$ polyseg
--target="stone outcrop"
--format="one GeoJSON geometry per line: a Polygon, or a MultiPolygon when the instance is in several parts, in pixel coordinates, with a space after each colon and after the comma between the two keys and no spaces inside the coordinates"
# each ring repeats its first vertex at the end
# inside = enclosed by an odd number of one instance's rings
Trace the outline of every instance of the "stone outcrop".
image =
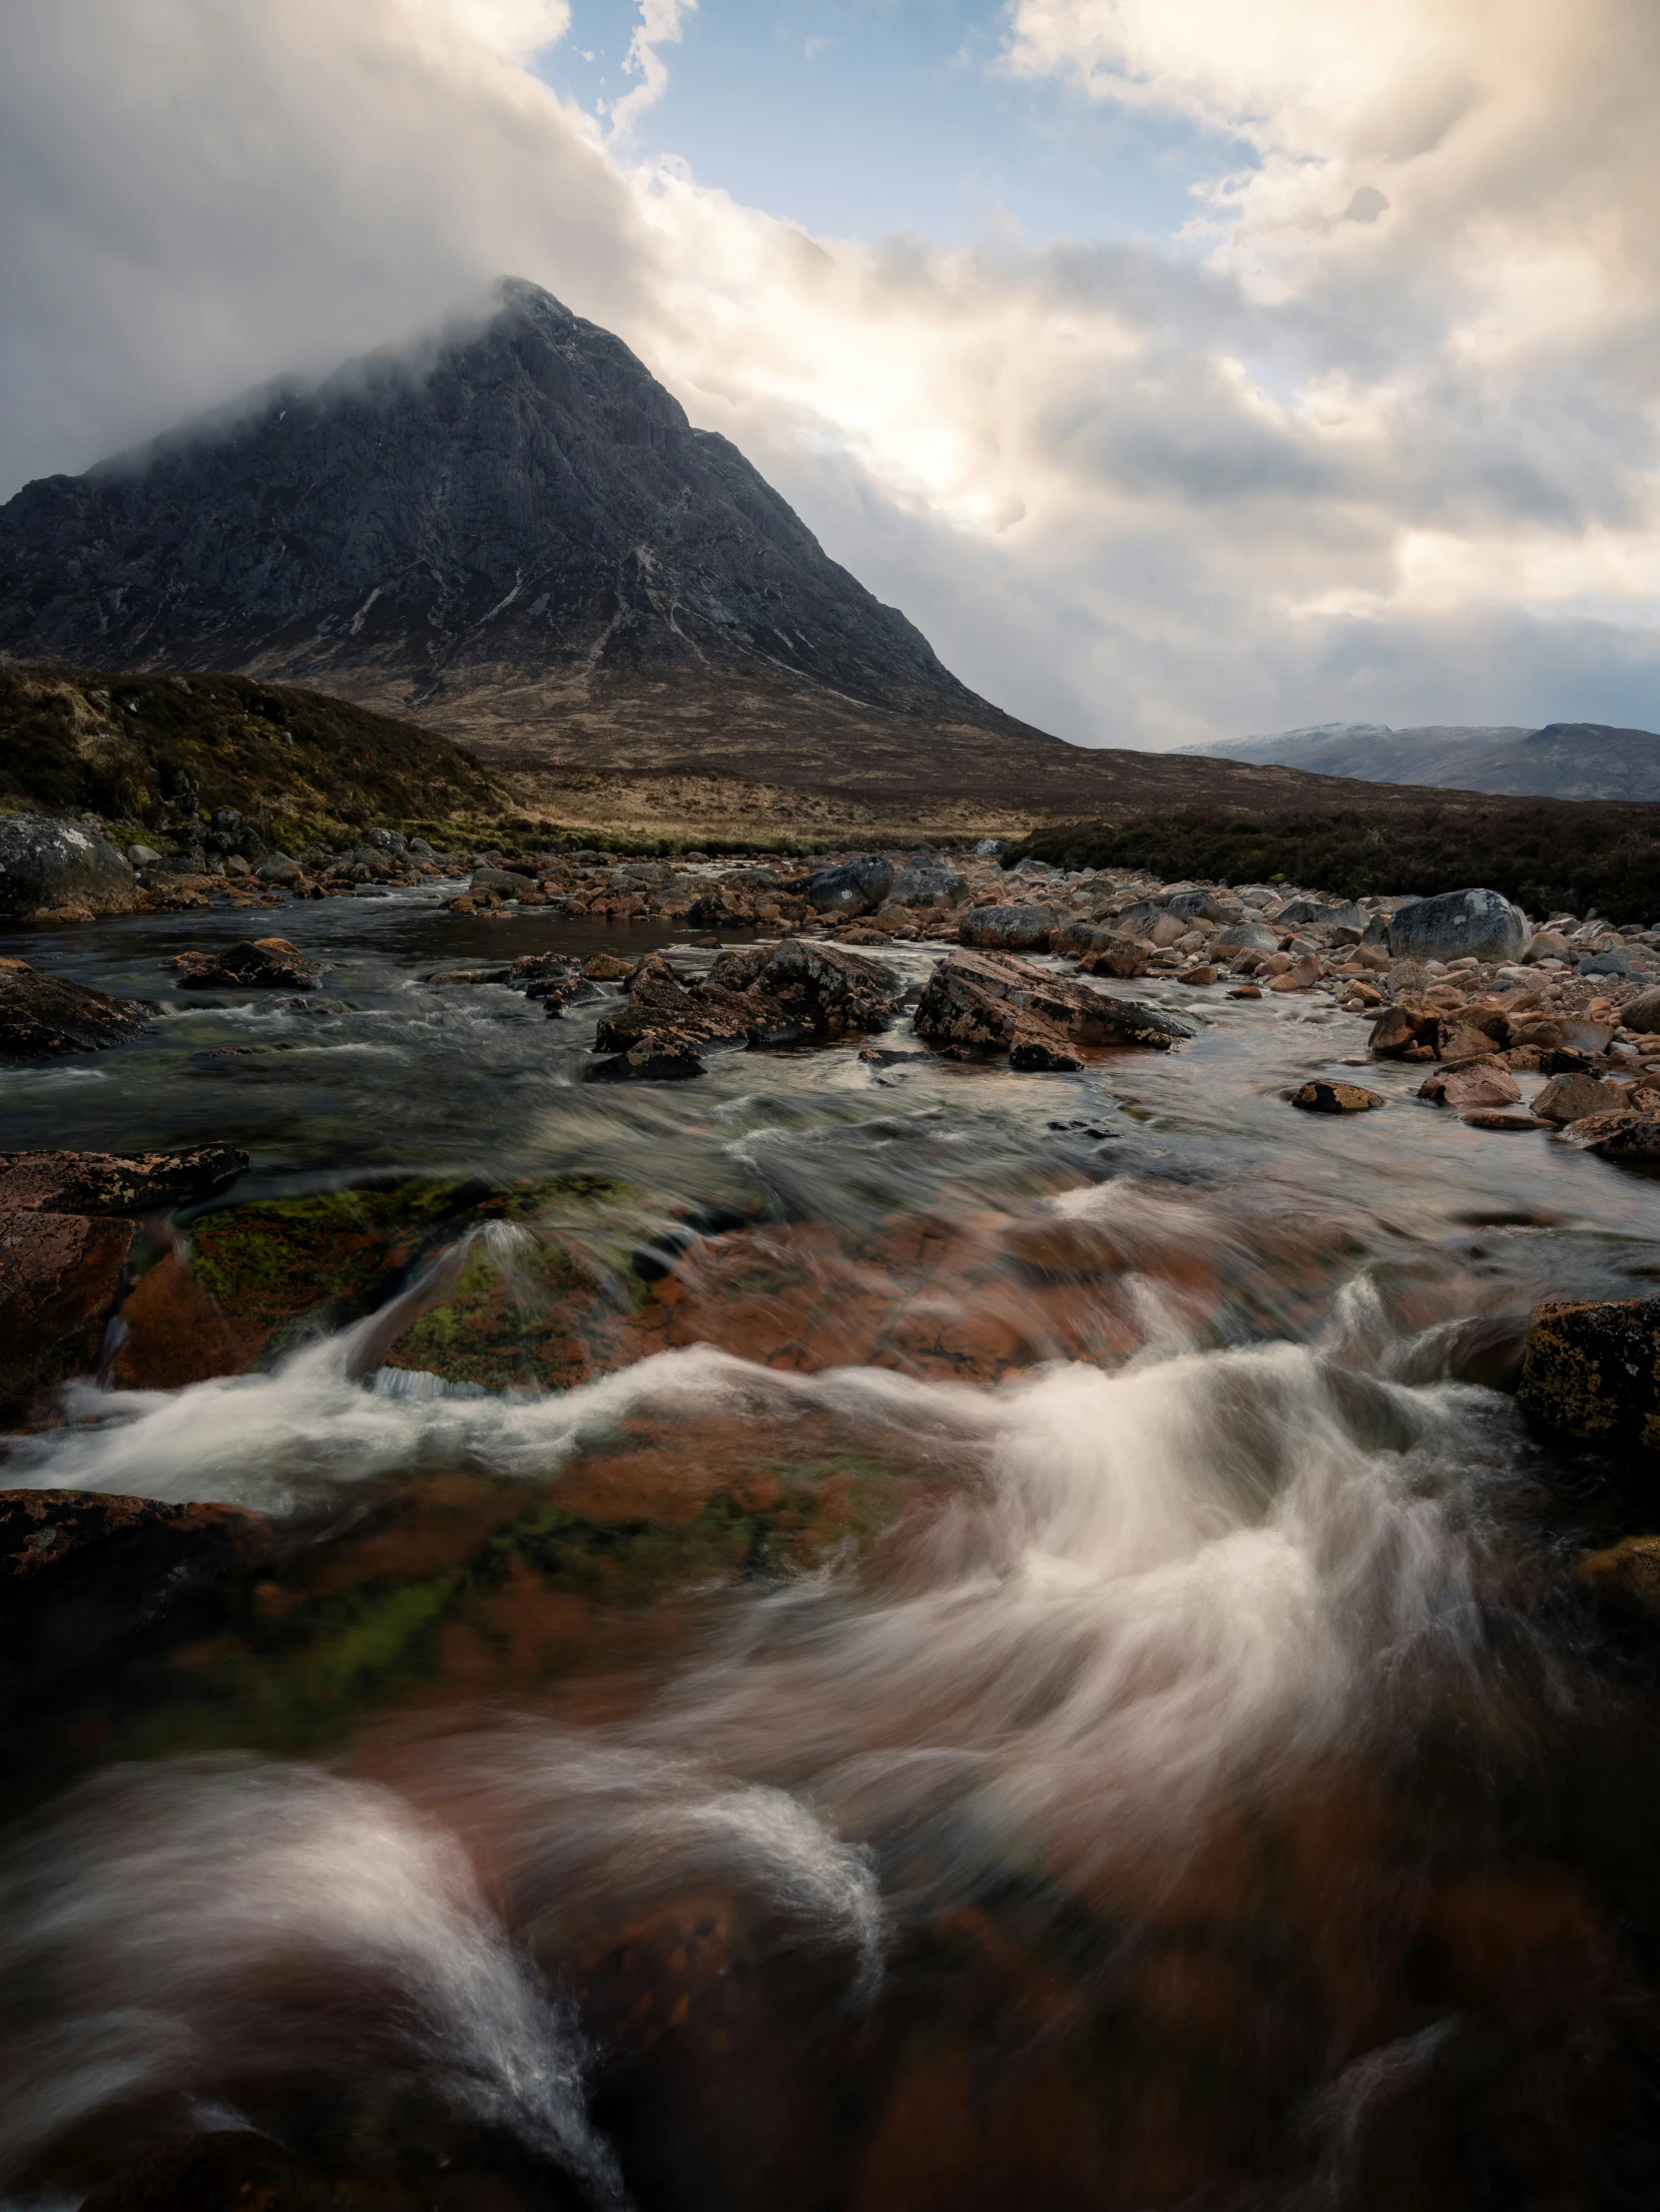
{"type": "Polygon", "coordinates": [[[1532,1311],[1517,1401],[1528,1418],[1544,1429],[1590,1443],[1660,1453],[1660,1297],[1626,1301],[1541,1304],[1532,1311]]]}
{"type": "Polygon", "coordinates": [[[137,899],[137,876],[126,858],[95,827],[23,813],[0,816],[0,913],[27,914],[43,909],[82,909],[94,913],[131,910],[137,899]]]}
{"type": "Polygon", "coordinates": [[[881,964],[838,946],[793,939],[783,944],[736,949],[719,956],[705,977],[682,979],[660,955],[648,955],[635,972],[625,1008],[602,1017],[596,1032],[595,1051],[615,1057],[604,1073],[657,1080],[700,1074],[706,1049],[749,1046],[760,1049],[879,1030],[892,1018],[897,1000],[893,979],[881,964]]]}
{"type": "Polygon", "coordinates": [[[977,1058],[1006,1055],[1014,1066],[1032,1070],[1078,1068],[1084,1049],[1132,1046],[1163,1049],[1196,1033],[1187,1021],[1141,1002],[1115,998],[1076,978],[1054,976],[1006,953],[965,951],[950,954],[935,968],[913,1018],[917,1034],[952,1057],[977,1058]]]}
{"type": "Polygon", "coordinates": [[[279,988],[302,991],[312,988],[319,981],[322,968],[286,939],[276,937],[241,941],[208,951],[190,951],[174,956],[172,963],[183,989],[279,988]]]}
{"type": "Polygon", "coordinates": [[[0,1059],[47,1060],[68,1054],[100,1049],[130,1040],[150,1029],[149,1008],[137,1002],[119,999],[58,976],[47,974],[18,959],[0,959],[0,1059]]]}
{"type": "Polygon", "coordinates": [[[1444,893],[1411,902],[1393,914],[1388,925],[1388,947],[1394,955],[1448,961],[1466,956],[1493,961],[1513,960],[1521,956],[1527,938],[1524,917],[1498,891],[1475,888],[1444,893]]]}

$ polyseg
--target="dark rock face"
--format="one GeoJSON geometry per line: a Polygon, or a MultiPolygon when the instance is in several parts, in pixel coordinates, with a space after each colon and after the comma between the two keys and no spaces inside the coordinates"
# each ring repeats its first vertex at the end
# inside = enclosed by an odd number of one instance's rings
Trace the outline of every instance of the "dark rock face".
{"type": "Polygon", "coordinates": [[[725,664],[804,677],[856,701],[986,721],[995,714],[944,670],[919,632],[828,558],[800,519],[725,437],[692,428],[682,408],[623,343],[528,282],[506,280],[487,319],[348,366],[313,389],[284,384],[77,476],[35,480],[0,510],[0,647],[16,655],[118,666],[240,667],[342,684],[351,671],[396,671],[423,705],[452,668],[639,672],[725,664]]]}
{"type": "Polygon", "coordinates": [[[1034,903],[979,907],[964,915],[958,934],[964,946],[1011,951],[1047,949],[1057,920],[1052,908],[1034,903]]]}
{"type": "Polygon", "coordinates": [[[1052,976],[1008,954],[964,952],[950,955],[936,967],[913,1017],[917,1034],[956,1058],[982,1058],[1006,1053],[1012,1066],[1027,1069],[1075,1069],[1083,1065],[1077,1048],[1137,1046],[1165,1049],[1195,1033],[1187,1022],[1139,1002],[1112,998],[1079,980],[1052,976]]]}
{"type": "Polygon", "coordinates": [[[258,940],[246,940],[209,952],[188,952],[174,956],[172,963],[185,989],[267,987],[304,990],[313,987],[320,978],[321,966],[303,956],[288,940],[272,937],[258,940]]]}
{"type": "Polygon", "coordinates": [[[0,1216],[0,1419],[25,1417],[38,1396],[72,1376],[93,1372],[98,1363],[107,1323],[114,1312],[136,1229],[130,1221],[89,1220],[75,1215],[35,1210],[0,1216]]]}
{"type": "Polygon", "coordinates": [[[907,861],[893,881],[886,895],[893,904],[908,908],[924,907],[950,908],[962,905],[969,896],[969,885],[964,877],[940,861],[917,857],[907,861]]]}
{"type": "Polygon", "coordinates": [[[1521,956],[1526,932],[1521,915],[1499,892],[1479,888],[1449,892],[1414,901],[1391,916],[1387,943],[1393,955],[1448,960],[1468,955],[1487,961],[1511,961],[1521,956]]]}
{"type": "Polygon", "coordinates": [[[249,1154],[226,1144],[211,1143],[179,1153],[152,1153],[127,1156],[65,1151],[0,1153],[0,1214],[16,1211],[48,1211],[60,1214],[137,1217],[166,1210],[223,1189],[249,1166],[249,1154]]]}
{"type": "Polygon", "coordinates": [[[80,904],[98,912],[131,910],[136,900],[137,880],[133,869],[114,845],[89,826],[28,814],[0,815],[0,911],[16,914],[80,904]]]}
{"type": "Polygon", "coordinates": [[[0,1057],[25,1060],[48,1059],[72,1052],[89,1051],[120,1043],[145,1032],[150,1027],[146,1008],[135,1002],[119,1000],[64,978],[46,974],[21,961],[0,958],[0,1057]]]}
{"type": "Polygon", "coordinates": [[[701,981],[683,982],[659,955],[649,955],[634,974],[626,1007],[598,1023],[595,1051],[618,1056],[603,1073],[658,1081],[701,1073],[706,1048],[749,1046],[760,1049],[881,1029],[892,1016],[897,1002],[894,981],[881,964],[840,947],[792,941],[779,946],[764,945],[724,953],[701,981]]]}
{"type": "Polygon", "coordinates": [[[877,855],[860,855],[836,866],[820,871],[811,878],[806,889],[807,898],[817,912],[850,916],[875,911],[887,898],[895,879],[891,862],[877,855]]]}
{"type": "Polygon", "coordinates": [[[1660,1453],[1660,1297],[1628,1301],[1542,1304],[1532,1311],[1517,1397],[1523,1412],[1541,1427],[1588,1442],[1660,1453]]]}

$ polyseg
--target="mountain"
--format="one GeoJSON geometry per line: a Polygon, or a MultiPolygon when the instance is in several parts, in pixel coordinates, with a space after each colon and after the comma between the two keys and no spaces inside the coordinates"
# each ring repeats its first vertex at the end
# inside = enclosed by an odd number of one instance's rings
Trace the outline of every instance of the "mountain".
{"type": "Polygon", "coordinates": [[[1396,731],[1380,724],[1336,724],[1179,749],[1184,756],[1286,766],[1325,776],[1505,795],[1582,800],[1660,801],[1660,734],[1589,723],[1553,723],[1542,728],[1427,726],[1396,731]]]}
{"type": "Polygon", "coordinates": [[[726,437],[698,429],[625,344],[532,284],[505,279],[486,314],[348,365],[312,387],[284,381],[75,476],[41,478],[0,508],[0,654],[98,668],[235,671],[316,687],[385,712],[412,714],[512,771],[528,801],[590,778],[755,784],[906,806],[950,791],[981,808],[1021,780],[1063,780],[1080,753],[998,711],[945,670],[920,632],[828,557],[802,521],[726,437]]]}

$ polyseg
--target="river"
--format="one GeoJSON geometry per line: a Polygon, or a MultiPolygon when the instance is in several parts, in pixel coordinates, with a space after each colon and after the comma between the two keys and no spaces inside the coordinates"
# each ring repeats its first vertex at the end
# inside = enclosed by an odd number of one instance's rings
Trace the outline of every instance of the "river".
{"type": "MultiPolygon", "coordinates": [[[[64,2207],[170,2142],[265,2137],[354,2206],[640,2205],[646,2212],[1188,2207],[1217,2211],[1649,2205],[1660,2182],[1660,1831],[1654,1674],[1642,1637],[1594,1612],[1571,1567],[1629,1515],[1609,1467],[1560,1460],[1526,1434],[1500,1382],[1526,1310],[1541,1297],[1638,1297],[1660,1276],[1660,1185],[1543,1138],[1477,1130],[1413,1096],[1421,1070],[1376,1064],[1384,1112],[1299,1115],[1289,1091],[1364,1054],[1367,1024],[1321,997],[1136,985],[1201,1025],[1172,1053],[1102,1053],[1078,1076],[947,1063],[898,1025],[875,1043],[714,1055],[703,1079],[648,1087],[590,1083],[593,1005],[556,1018],[502,986],[430,978],[531,950],[638,952],[674,934],[535,914],[470,920],[415,891],[292,905],[268,922],[329,965],[306,1000],[170,989],[166,957],[251,930],[243,915],[141,916],[6,938],[0,951],[166,1007],[152,1038],[60,1067],[0,1072],[6,1145],[149,1149],[226,1138],[254,1162],[228,1199],[182,1220],[199,1244],[236,1209],[414,1182],[562,1194],[430,1240],[394,1284],[415,1314],[458,1266],[495,1285],[494,1337],[545,1338],[552,1264],[581,1267],[612,1332],[563,1388],[546,1366],[442,1372],[369,1311],[284,1339],[251,1373],[76,1393],[71,1422],[16,1439],[6,1480],[254,1508],[280,1534],[246,1597],[164,1636],[141,1625],[59,1706],[20,1720],[5,1873],[0,2157],[14,2202],[64,2207]]],[[[896,945],[891,964],[919,985],[936,949],[896,945]]]]}

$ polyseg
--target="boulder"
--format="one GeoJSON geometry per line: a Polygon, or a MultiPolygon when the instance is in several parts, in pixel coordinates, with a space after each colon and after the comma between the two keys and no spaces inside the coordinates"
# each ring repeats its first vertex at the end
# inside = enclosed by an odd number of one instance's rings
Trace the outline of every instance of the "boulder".
{"type": "Polygon", "coordinates": [[[150,1028],[149,1009],[138,1002],[118,999],[63,978],[46,974],[19,960],[0,958],[0,1058],[25,1060],[52,1059],[68,1053],[101,1049],[143,1034],[150,1028]]]}
{"type": "Polygon", "coordinates": [[[1075,918],[1059,924],[1051,933],[1049,950],[1089,957],[1106,950],[1122,940],[1110,925],[1081,918],[1075,918]]]}
{"type": "Polygon", "coordinates": [[[1396,912],[1389,922],[1387,945],[1393,955],[1447,961],[1469,955],[1487,961],[1513,960],[1522,953],[1526,940],[1526,924],[1521,912],[1495,890],[1472,888],[1416,900],[1396,912]]]}
{"type": "Polygon", "coordinates": [[[1622,1022],[1627,1029],[1640,1034],[1652,1034],[1660,1031],[1660,986],[1651,986],[1641,992],[1622,1009],[1622,1022]]]}
{"type": "Polygon", "coordinates": [[[1623,953],[1611,949],[1583,956],[1576,962],[1576,972],[1583,977],[1627,977],[1631,972],[1630,963],[1623,953]]]}
{"type": "Polygon", "coordinates": [[[1369,1111],[1382,1107],[1385,1102],[1382,1096],[1358,1085],[1315,1078],[1292,1094],[1291,1103],[1302,1110],[1331,1114],[1351,1114],[1369,1111]]]}
{"type": "Polygon", "coordinates": [[[1522,954],[1524,964],[1532,964],[1549,959],[1567,961],[1573,959],[1573,949],[1569,940],[1558,932],[1542,931],[1533,935],[1522,954]]]}
{"type": "Polygon", "coordinates": [[[1373,1056],[1388,1058],[1417,1054],[1421,1056],[1433,1051],[1438,1036],[1441,1017],[1434,1008],[1415,1000],[1403,1000],[1388,1007],[1380,1015],[1369,1036],[1368,1048],[1373,1056]]]}
{"type": "Polygon", "coordinates": [[[1529,1420],[1550,1432],[1609,1447],[1626,1446],[1660,1454],[1660,1296],[1628,1301],[1545,1303],[1532,1310],[1517,1399],[1529,1420]]]}
{"type": "Polygon", "coordinates": [[[1199,889],[1174,892],[1165,903],[1165,911],[1173,918],[1191,922],[1198,920],[1221,922],[1225,917],[1225,910],[1212,893],[1199,889]]]}
{"type": "Polygon", "coordinates": [[[1224,924],[1215,931],[1209,940],[1208,948],[1213,954],[1231,956],[1248,951],[1273,952],[1279,947],[1280,933],[1260,921],[1246,920],[1224,924]]]}
{"type": "Polygon", "coordinates": [[[1584,1555],[1575,1563],[1574,1578],[1588,1595],[1613,1611],[1653,1620],[1660,1617],[1660,1536],[1643,1534],[1626,1537],[1612,1545],[1584,1555]]]}
{"type": "Polygon", "coordinates": [[[0,1215],[0,1417],[9,1421],[28,1416],[43,1393],[72,1376],[94,1372],[99,1362],[107,1324],[115,1309],[135,1231],[131,1221],[95,1220],[40,1209],[0,1215]]]}
{"type": "Polygon", "coordinates": [[[1569,1073],[1552,1076],[1530,1102],[1530,1109],[1536,1118],[1563,1125],[1593,1116],[1621,1112],[1626,1108],[1625,1094],[1616,1087],[1586,1074],[1569,1073]]]}
{"type": "Polygon", "coordinates": [[[501,868],[481,867],[473,870],[468,887],[468,895],[477,896],[492,894],[498,897],[516,899],[528,892],[535,892],[537,885],[534,878],[516,871],[501,868]]]}
{"type": "Polygon", "coordinates": [[[170,963],[178,972],[181,986],[188,989],[265,987],[305,990],[314,986],[321,977],[321,966],[302,955],[292,943],[277,936],[254,940],[239,940],[211,951],[187,952],[174,956],[170,963]]]}
{"type": "Polygon", "coordinates": [[[260,861],[254,872],[258,880],[284,886],[295,884],[300,880],[303,872],[296,860],[279,850],[274,850],[260,861]]]}
{"type": "Polygon", "coordinates": [[[600,1019],[594,1051],[616,1057],[600,1074],[658,1080],[701,1073],[703,1051],[711,1046],[772,1048],[826,1037],[878,1030],[891,1018],[897,1004],[894,980],[881,965],[844,948],[797,939],[722,953],[704,978],[681,979],[660,955],[647,955],[634,973],[626,1006],[600,1019]]]}
{"type": "Polygon", "coordinates": [[[938,860],[918,857],[907,861],[894,879],[886,895],[890,902],[901,907],[951,908],[962,905],[969,896],[969,885],[964,877],[938,860]]]}
{"type": "Polygon", "coordinates": [[[1114,937],[1103,949],[1086,957],[1083,964],[1090,973],[1121,979],[1129,979],[1146,973],[1153,947],[1135,938],[1114,937]]]}
{"type": "Polygon", "coordinates": [[[1140,1002],[1112,998],[1079,979],[1054,977],[1008,954],[966,951],[950,954],[936,966],[914,1015],[917,1034],[959,1058],[1021,1053],[1015,1064],[1025,1067],[1079,1065],[1070,1047],[1138,1046],[1161,1050],[1195,1033],[1190,1023],[1140,1002]]]}
{"type": "Polygon", "coordinates": [[[1570,1125],[1566,1134],[1578,1137],[1593,1154],[1611,1162],[1635,1165],[1652,1165],[1660,1161],[1660,1117],[1641,1113],[1626,1113],[1608,1117],[1600,1117],[1589,1127],[1570,1125]]]}
{"type": "Polygon", "coordinates": [[[0,913],[29,913],[39,909],[78,905],[96,912],[128,911],[137,903],[137,879],[133,869],[117,847],[91,827],[26,813],[0,816],[0,913]]]}
{"type": "Polygon", "coordinates": [[[1461,1113],[1497,1109],[1518,1104],[1520,1097],[1519,1088],[1509,1070],[1504,1066],[1478,1061],[1468,1065],[1437,1071],[1420,1086],[1419,1096],[1435,1101],[1461,1113]]]}
{"type": "Polygon", "coordinates": [[[997,950],[1001,952],[1047,950],[1058,919],[1051,908],[1034,902],[974,908],[964,915],[959,929],[959,941],[966,947],[997,950]]]}
{"type": "Polygon", "coordinates": [[[865,854],[813,874],[806,886],[806,898],[817,912],[850,917],[874,911],[887,900],[896,876],[890,861],[879,855],[865,854]]]}
{"type": "Polygon", "coordinates": [[[249,1168],[249,1154],[229,1145],[212,1143],[182,1151],[123,1155],[68,1151],[0,1152],[0,1213],[43,1211],[72,1215],[137,1217],[163,1212],[221,1190],[249,1168]]]}

